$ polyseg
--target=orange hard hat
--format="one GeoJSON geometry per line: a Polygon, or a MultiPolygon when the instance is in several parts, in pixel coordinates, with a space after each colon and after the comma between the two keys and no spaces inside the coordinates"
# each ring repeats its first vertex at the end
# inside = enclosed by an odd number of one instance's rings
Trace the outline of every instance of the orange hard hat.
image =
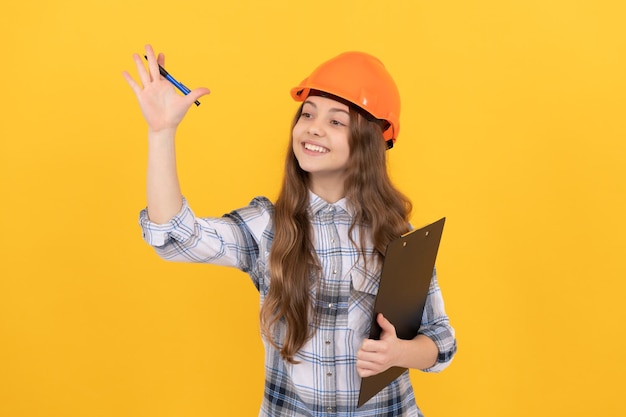
{"type": "Polygon", "coordinates": [[[386,121],[383,134],[385,140],[392,146],[399,133],[400,96],[397,86],[381,61],[374,56],[361,52],[345,52],[321,64],[305,79],[296,87],[291,90],[291,95],[295,101],[304,101],[311,93],[312,89],[338,97],[351,103],[368,113],[375,118],[386,121]]]}

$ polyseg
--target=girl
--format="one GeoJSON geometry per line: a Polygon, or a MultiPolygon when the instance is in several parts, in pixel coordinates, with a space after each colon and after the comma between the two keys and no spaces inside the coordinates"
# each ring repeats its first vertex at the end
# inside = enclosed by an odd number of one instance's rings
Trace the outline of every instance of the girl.
{"type": "Polygon", "coordinates": [[[353,52],[342,54],[322,64],[290,93],[300,104],[293,121],[281,192],[275,204],[263,197],[254,198],[249,205],[218,218],[197,218],[180,192],[175,163],[175,132],[191,104],[210,90],[201,87],[182,97],[159,73],[158,64],[164,65],[164,54],[156,56],[149,44],[146,48],[147,70],[138,54],[133,55],[141,85],[127,73],[123,75],[136,95],[148,127],[147,209],[139,214],[144,238],[164,260],[203,262],[239,268],[249,274],[260,293],[260,322],[265,351],[265,392],[259,416],[420,416],[407,371],[361,407],[356,408],[361,379],[395,366],[437,372],[447,367],[456,351],[456,340],[445,311],[436,277],[434,273],[419,334],[412,340],[398,340],[394,326],[381,315],[376,318],[382,329],[380,341],[367,339],[386,244],[409,230],[410,201],[393,186],[387,174],[385,152],[398,137],[400,101],[397,87],[381,62],[368,54],[353,52]]]}

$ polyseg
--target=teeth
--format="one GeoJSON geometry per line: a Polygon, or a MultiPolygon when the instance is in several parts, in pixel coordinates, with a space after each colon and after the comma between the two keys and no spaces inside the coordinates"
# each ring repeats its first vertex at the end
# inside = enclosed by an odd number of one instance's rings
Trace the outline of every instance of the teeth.
{"type": "Polygon", "coordinates": [[[305,143],[304,147],[306,148],[304,149],[310,150],[315,152],[324,153],[328,152],[328,149],[325,148],[317,145],[306,143],[305,143]]]}

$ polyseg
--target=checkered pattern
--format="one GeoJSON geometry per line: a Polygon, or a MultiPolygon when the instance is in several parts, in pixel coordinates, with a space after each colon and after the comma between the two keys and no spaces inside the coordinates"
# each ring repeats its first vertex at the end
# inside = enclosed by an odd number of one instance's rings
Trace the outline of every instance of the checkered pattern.
{"type": "MultiPolygon", "coordinates": [[[[380,265],[369,257],[366,269],[362,258],[347,236],[352,217],[344,199],[332,205],[311,193],[309,210],[315,248],[323,271],[321,282],[311,290],[317,317],[310,325],[314,330],[313,336],[296,355],[297,365],[286,363],[275,348],[265,340],[265,393],[259,416],[277,417],[308,416],[322,417],[373,416],[421,416],[416,404],[408,372],[404,373],[360,408],[356,407],[361,380],[356,371],[356,354],[363,339],[367,337],[380,275],[380,265]]],[[[200,262],[236,267],[249,274],[260,293],[260,303],[265,299],[270,283],[268,268],[269,251],[273,240],[273,204],[265,197],[257,197],[248,206],[217,218],[196,218],[185,199],[181,210],[168,224],[160,225],[149,222],[146,210],[139,215],[144,237],[162,258],[175,261],[200,262]]],[[[437,372],[447,367],[456,350],[456,340],[446,315],[436,275],[433,276],[420,332],[428,336],[437,344],[440,353],[437,363],[426,372],[437,372]]],[[[284,326],[277,325],[272,336],[280,344],[285,332],[284,326]]],[[[372,254],[374,249],[368,244],[367,253],[372,254]]],[[[352,240],[360,241],[357,234],[352,240]]]]}

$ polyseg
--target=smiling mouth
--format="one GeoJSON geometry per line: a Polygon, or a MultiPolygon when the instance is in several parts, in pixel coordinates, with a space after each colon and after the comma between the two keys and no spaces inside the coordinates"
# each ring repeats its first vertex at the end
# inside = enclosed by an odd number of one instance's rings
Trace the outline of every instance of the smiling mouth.
{"type": "Polygon", "coordinates": [[[304,148],[310,151],[316,152],[319,153],[325,153],[329,152],[329,149],[326,148],[318,145],[308,143],[304,143],[304,148]]]}

